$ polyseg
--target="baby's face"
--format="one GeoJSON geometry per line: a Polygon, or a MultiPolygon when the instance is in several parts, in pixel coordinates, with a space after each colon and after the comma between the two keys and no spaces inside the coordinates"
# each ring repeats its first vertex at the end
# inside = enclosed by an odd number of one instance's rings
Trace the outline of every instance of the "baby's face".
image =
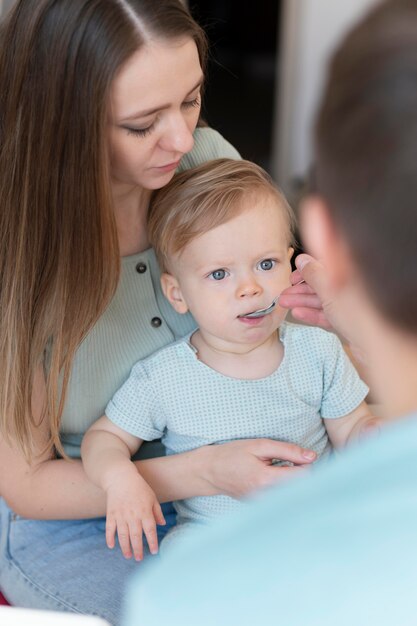
{"type": "Polygon", "coordinates": [[[273,198],[258,199],[254,196],[246,199],[247,207],[236,217],[191,241],[174,262],[174,271],[184,299],[202,331],[208,335],[229,343],[250,344],[261,342],[273,333],[284,319],[287,311],[277,305],[270,314],[252,320],[244,315],[268,307],[281,291],[290,285],[292,247],[288,245],[288,227],[284,212],[273,198]]]}

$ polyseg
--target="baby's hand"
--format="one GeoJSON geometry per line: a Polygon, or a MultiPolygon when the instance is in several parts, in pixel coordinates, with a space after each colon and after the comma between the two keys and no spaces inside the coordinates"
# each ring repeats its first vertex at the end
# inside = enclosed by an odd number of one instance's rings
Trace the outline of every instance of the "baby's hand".
{"type": "Polygon", "coordinates": [[[165,525],[165,520],[159,503],[153,491],[139,474],[130,477],[121,484],[112,484],[106,488],[107,498],[106,543],[109,548],[114,548],[116,530],[123,556],[128,559],[132,557],[132,552],[135,559],[139,561],[143,559],[143,534],[145,534],[151,554],[156,554],[158,550],[158,542],[156,524],[165,525]]]}

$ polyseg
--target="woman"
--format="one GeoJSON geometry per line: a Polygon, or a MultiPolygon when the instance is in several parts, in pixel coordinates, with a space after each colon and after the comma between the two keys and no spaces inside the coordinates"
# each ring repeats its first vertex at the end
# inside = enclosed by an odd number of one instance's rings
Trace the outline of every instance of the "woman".
{"type": "MultiPolygon", "coordinates": [[[[0,464],[1,522],[0,587],[12,604],[98,614],[117,624],[120,599],[127,575],[139,565],[104,547],[104,494],[87,480],[79,460],[79,445],[84,432],[102,413],[109,398],[125,378],[134,362],[189,331],[193,320],[175,315],[160,292],[158,267],[147,239],[145,220],[151,191],[168,183],[178,166],[187,167],[217,156],[239,156],[214,130],[196,127],[199,118],[206,52],[205,36],[178,0],[19,0],[2,26],[0,37],[0,257],[2,280],[0,298],[0,345],[2,369],[0,391],[0,464]]],[[[162,502],[189,496],[222,493],[241,495],[298,468],[271,468],[271,458],[281,458],[299,464],[311,462],[311,454],[288,444],[259,440],[205,448],[174,457],[153,458],[140,462],[140,470],[162,502]]],[[[165,511],[167,527],[174,522],[169,506],[165,511]]]]}

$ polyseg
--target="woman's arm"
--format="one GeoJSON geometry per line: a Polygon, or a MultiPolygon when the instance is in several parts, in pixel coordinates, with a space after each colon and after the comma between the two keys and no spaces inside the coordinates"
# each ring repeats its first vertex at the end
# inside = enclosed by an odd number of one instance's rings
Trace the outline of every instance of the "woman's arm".
{"type": "MultiPolygon", "coordinates": [[[[263,439],[254,440],[238,441],[216,446],[208,446],[181,454],[136,462],[141,474],[155,492],[160,502],[201,495],[211,495],[222,493],[239,497],[299,472],[299,467],[276,467],[271,465],[271,459],[278,458],[302,465],[310,463],[316,456],[294,445],[263,439]]],[[[81,461],[44,458],[39,458],[30,466],[21,453],[0,440],[0,493],[17,514],[34,519],[77,519],[104,516],[106,510],[105,493],[87,479],[81,461]]]]}
{"type": "Polygon", "coordinates": [[[0,436],[0,494],[17,514],[33,519],[56,519],[92,517],[104,514],[105,508],[104,493],[87,479],[80,461],[75,461],[56,459],[52,450],[48,449],[49,430],[47,420],[42,418],[46,394],[43,368],[40,366],[35,373],[32,397],[32,411],[35,424],[32,428],[33,452],[32,462],[28,462],[21,450],[0,436]]]}
{"type": "Polygon", "coordinates": [[[87,479],[80,460],[68,461],[64,460],[38,457],[32,464],[28,463],[21,452],[13,448],[2,439],[0,443],[0,493],[14,512],[24,517],[36,519],[77,519],[105,515],[105,500],[104,493],[87,479]]]}
{"type": "MultiPolygon", "coordinates": [[[[270,460],[277,458],[301,465],[307,464],[315,459],[315,454],[310,451],[306,451],[295,445],[263,439],[237,441],[221,445],[207,446],[182,454],[136,462],[139,471],[154,491],[161,502],[200,495],[212,495],[222,493],[239,497],[299,471],[298,467],[273,467],[270,460]]],[[[40,419],[45,393],[42,374],[40,370],[36,376],[36,383],[33,395],[32,409],[39,426],[32,428],[35,452],[32,463],[28,462],[21,451],[9,444],[0,436],[0,494],[17,514],[34,519],[77,519],[104,516],[106,511],[105,493],[88,480],[80,460],[53,459],[52,451],[44,450],[48,439],[48,428],[45,420],[40,419]]]]}
{"type": "Polygon", "coordinates": [[[297,445],[268,439],[235,440],[227,444],[205,446],[188,452],[139,462],[140,472],[153,489],[161,502],[186,498],[199,495],[206,496],[223,494],[238,498],[295,475],[307,465],[317,459],[314,451],[304,449],[297,445]],[[272,464],[273,458],[293,462],[297,467],[278,467],[272,464]]]}

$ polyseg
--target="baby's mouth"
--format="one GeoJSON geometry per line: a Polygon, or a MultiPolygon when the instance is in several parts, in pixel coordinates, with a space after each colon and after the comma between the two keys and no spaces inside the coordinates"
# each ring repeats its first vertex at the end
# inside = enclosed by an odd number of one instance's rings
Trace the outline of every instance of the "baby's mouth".
{"type": "Polygon", "coordinates": [[[250,312],[246,314],[238,315],[238,318],[257,318],[265,316],[272,312],[275,308],[279,298],[279,296],[277,296],[268,307],[262,309],[258,309],[254,311],[250,312]]]}

